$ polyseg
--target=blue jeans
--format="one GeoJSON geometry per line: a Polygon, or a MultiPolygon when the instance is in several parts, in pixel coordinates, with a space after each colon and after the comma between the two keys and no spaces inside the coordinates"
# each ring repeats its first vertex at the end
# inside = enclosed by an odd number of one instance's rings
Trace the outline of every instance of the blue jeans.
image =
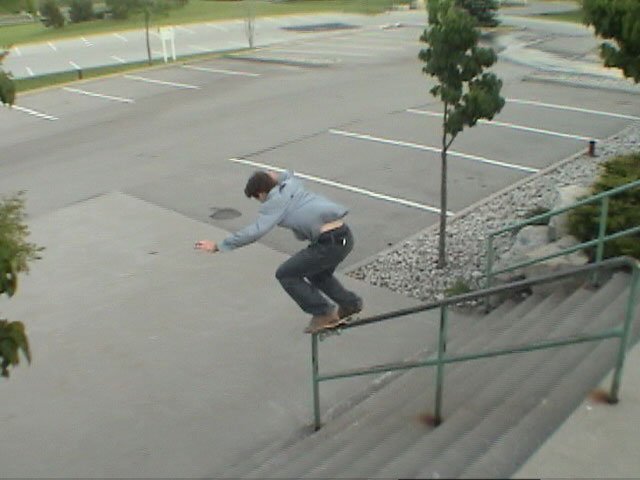
{"type": "Polygon", "coordinates": [[[276,271],[276,277],[286,291],[302,310],[311,315],[324,315],[330,313],[334,307],[322,294],[332,300],[337,304],[344,307],[358,305],[362,300],[354,293],[344,288],[334,274],[336,267],[343,261],[353,248],[354,242],[352,233],[347,226],[343,226],[320,235],[318,239],[283,263],[276,271]]]}

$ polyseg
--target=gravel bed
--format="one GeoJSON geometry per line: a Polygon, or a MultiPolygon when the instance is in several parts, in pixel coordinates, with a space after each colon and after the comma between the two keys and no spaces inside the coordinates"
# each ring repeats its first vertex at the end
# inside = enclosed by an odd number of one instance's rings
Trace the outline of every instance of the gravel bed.
{"type": "MultiPolygon", "coordinates": [[[[552,208],[557,197],[557,188],[569,185],[590,186],[599,173],[599,164],[617,155],[640,150],[640,122],[636,122],[618,134],[598,144],[595,158],[584,153],[565,160],[503,190],[450,218],[447,225],[447,246],[448,266],[442,270],[436,267],[438,255],[438,224],[434,225],[403,241],[358,265],[346,274],[352,277],[424,301],[442,300],[446,290],[460,280],[473,289],[480,287],[480,282],[484,274],[487,235],[491,232],[525,218],[530,211],[538,207],[548,209],[552,208]]],[[[513,236],[503,235],[495,241],[497,258],[511,247],[513,236]]]]}

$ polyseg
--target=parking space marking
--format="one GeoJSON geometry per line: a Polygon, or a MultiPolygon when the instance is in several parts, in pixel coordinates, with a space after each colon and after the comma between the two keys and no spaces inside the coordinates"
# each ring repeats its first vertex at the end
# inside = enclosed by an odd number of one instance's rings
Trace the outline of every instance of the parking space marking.
{"type": "MultiPolygon", "coordinates": [[[[375,192],[365,189],[306,174],[296,171],[295,176],[317,183],[356,193],[377,199],[433,213],[440,214],[440,209],[435,207],[388,195],[375,192]]],[[[239,158],[231,158],[229,161],[242,164],[273,171],[283,172],[287,169],[239,158]]],[[[447,216],[454,216],[453,212],[447,210],[447,216]]]]}
{"type": "Polygon", "coordinates": [[[47,42],[47,43],[49,46],[53,51],[57,51],[57,47],[51,42],[47,42]]]}
{"type": "MultiPolygon", "coordinates": [[[[381,143],[437,153],[441,153],[441,148],[437,148],[424,145],[407,142],[399,141],[350,132],[332,129],[329,132],[337,135],[381,143]]],[[[454,156],[495,166],[518,170],[530,173],[536,173],[540,169],[488,159],[484,157],[462,153],[457,151],[449,150],[448,155],[454,156]]]]}
{"type": "Polygon", "coordinates": [[[128,42],[128,39],[124,36],[118,33],[116,33],[112,34],[124,42],[128,42]]]}
{"type": "Polygon", "coordinates": [[[224,27],[219,25],[208,23],[207,26],[214,29],[225,32],[229,31],[224,27]]]}
{"type": "MultiPolygon", "coordinates": [[[[535,128],[526,126],[503,122],[492,120],[494,121],[482,120],[482,119],[477,122],[480,124],[508,128],[547,135],[576,140],[586,141],[597,140],[592,137],[587,137],[542,129],[535,128]]],[[[430,116],[442,118],[443,114],[439,112],[435,112],[413,109],[407,109],[408,114],[409,113],[430,116]]]]}
{"type": "Polygon", "coordinates": [[[18,57],[22,56],[22,54],[19,48],[16,46],[17,47],[13,47],[13,50],[17,57],[18,55],[18,57]]]}
{"type": "Polygon", "coordinates": [[[205,67],[200,67],[188,65],[181,66],[186,69],[205,72],[220,74],[229,75],[241,76],[258,77],[262,74],[247,72],[230,70],[220,69],[216,69],[205,67]]]}
{"type": "Polygon", "coordinates": [[[93,46],[93,43],[92,43],[85,38],[86,37],[81,37],[81,39],[87,47],[93,46]]]}
{"type": "Polygon", "coordinates": [[[188,45],[191,49],[203,52],[208,52],[212,50],[198,45],[188,45]]]}
{"type": "Polygon", "coordinates": [[[88,96],[106,99],[120,102],[125,103],[134,103],[134,100],[126,98],[120,97],[101,94],[84,90],[68,87],[63,87],[63,90],[73,93],[76,93],[88,96]]]}
{"type": "Polygon", "coordinates": [[[110,57],[118,62],[123,64],[127,62],[123,59],[115,55],[110,57]]]}
{"type": "Polygon", "coordinates": [[[16,110],[41,118],[52,121],[59,120],[59,118],[39,112],[25,107],[22,107],[17,105],[13,105],[12,109],[16,110]]]}
{"type": "Polygon", "coordinates": [[[77,70],[81,70],[81,67],[79,65],[72,61],[69,61],[69,64],[77,70]]]}
{"type": "Polygon", "coordinates": [[[186,27],[178,25],[177,27],[176,25],[176,30],[188,33],[192,35],[196,33],[195,31],[186,27]]]}
{"type": "Polygon", "coordinates": [[[29,75],[33,77],[34,75],[34,73],[31,68],[27,66],[28,67],[25,67],[26,70],[29,75]]]}
{"type": "Polygon", "coordinates": [[[343,52],[327,50],[318,50],[296,49],[284,49],[276,48],[271,51],[279,53],[307,54],[316,55],[336,55],[341,56],[364,57],[372,57],[375,56],[371,54],[348,52],[343,52]]]}
{"type": "Polygon", "coordinates": [[[520,99],[508,98],[505,100],[509,103],[537,106],[547,108],[578,112],[611,117],[632,120],[636,121],[640,119],[640,117],[636,116],[615,113],[581,108],[564,105],[552,104],[542,102],[520,99]]]}
{"type": "Polygon", "coordinates": [[[124,77],[129,79],[138,81],[142,81],[150,83],[172,86],[179,88],[190,89],[199,89],[202,87],[192,85],[173,82],[163,81],[139,76],[131,75],[124,75],[124,77]]]}

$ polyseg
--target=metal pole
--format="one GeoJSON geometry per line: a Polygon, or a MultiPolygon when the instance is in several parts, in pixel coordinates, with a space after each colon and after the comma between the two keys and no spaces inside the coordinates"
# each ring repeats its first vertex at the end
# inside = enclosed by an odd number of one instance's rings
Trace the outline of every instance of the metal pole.
{"type": "Polygon", "coordinates": [[[442,398],[444,378],[444,365],[442,362],[446,349],[447,313],[447,307],[443,305],[440,309],[440,323],[438,349],[438,361],[436,373],[436,389],[435,408],[434,425],[437,426],[442,422],[441,410],[442,404],[442,398]]]}
{"type": "Polygon", "coordinates": [[[318,334],[312,334],[311,339],[312,361],[312,378],[314,421],[314,430],[316,431],[320,429],[321,425],[320,415],[319,386],[318,375],[319,377],[318,368],[318,334]]]}
{"type": "Polygon", "coordinates": [[[634,314],[636,305],[636,298],[638,294],[639,279],[640,275],[640,270],[637,266],[633,268],[632,277],[629,293],[622,336],[620,337],[620,341],[617,359],[608,401],[612,404],[618,403],[619,399],[619,392],[627,346],[628,346],[630,329],[634,314]]]}
{"type": "MultiPolygon", "coordinates": [[[[487,250],[486,269],[485,273],[486,283],[485,288],[490,288],[492,279],[491,280],[491,275],[493,259],[493,236],[490,234],[487,239],[487,250]]],[[[486,296],[484,300],[485,302],[485,311],[488,312],[490,308],[490,296],[486,296]]]]}
{"type": "MultiPolygon", "coordinates": [[[[595,263],[598,264],[602,261],[604,252],[604,238],[606,234],[608,213],[609,205],[609,197],[604,197],[602,198],[599,222],[598,242],[596,252],[596,258],[595,263]]],[[[598,278],[599,274],[597,269],[593,275],[592,279],[592,283],[597,286],[598,283],[598,278]]]]}

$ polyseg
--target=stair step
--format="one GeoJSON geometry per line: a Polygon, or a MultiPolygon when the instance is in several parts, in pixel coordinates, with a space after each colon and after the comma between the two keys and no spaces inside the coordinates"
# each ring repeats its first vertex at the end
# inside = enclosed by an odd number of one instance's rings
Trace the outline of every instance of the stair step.
{"type": "MultiPolygon", "coordinates": [[[[420,476],[424,474],[430,476],[435,472],[444,477],[455,477],[456,468],[461,469],[477,455],[476,450],[480,452],[489,447],[483,436],[478,440],[471,435],[479,425],[488,425],[484,428],[498,429],[505,424],[507,429],[509,424],[504,422],[506,415],[503,398],[509,398],[510,392],[521,390],[526,382],[526,378],[538,370],[537,361],[550,361],[561,349],[553,349],[487,360],[486,365],[491,368],[492,378],[487,380],[479,389],[477,384],[458,382],[450,391],[451,398],[470,398],[459,411],[455,411],[429,438],[423,438],[378,473],[383,476],[392,471],[397,472],[404,476],[420,476]],[[496,361],[508,362],[507,370],[497,368],[496,361]],[[455,448],[463,441],[466,448],[455,448]],[[428,465],[426,470],[421,472],[420,466],[428,465]],[[424,473],[427,469],[431,473],[424,473]]],[[[602,309],[602,300],[611,296],[611,292],[620,288],[620,284],[609,284],[592,295],[584,304],[573,310],[561,322],[557,322],[549,332],[553,336],[566,334],[576,328],[576,323],[593,321],[602,309]]],[[[558,311],[567,311],[567,304],[573,304],[576,298],[573,294],[568,300],[558,307],[558,311]]],[[[518,420],[514,418],[506,418],[512,423],[518,420]]]]}

